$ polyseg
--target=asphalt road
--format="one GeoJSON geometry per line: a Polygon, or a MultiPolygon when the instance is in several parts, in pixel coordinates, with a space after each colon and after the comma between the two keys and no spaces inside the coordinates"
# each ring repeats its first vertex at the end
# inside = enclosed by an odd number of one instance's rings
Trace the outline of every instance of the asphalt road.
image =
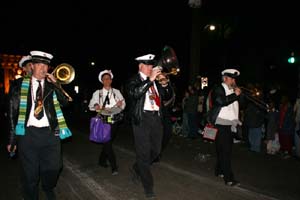
{"type": "MultiPolygon", "coordinates": [[[[158,200],[214,200],[218,199],[227,200],[294,200],[300,199],[300,193],[299,189],[300,181],[299,174],[300,162],[294,158],[284,159],[278,155],[271,156],[264,153],[256,154],[248,151],[244,143],[234,144],[232,165],[237,179],[242,183],[240,187],[230,187],[225,185],[223,180],[214,176],[215,151],[214,144],[204,142],[201,137],[194,140],[190,140],[174,135],[162,157],[161,162],[154,164],[152,168],[154,179],[154,189],[158,200]]],[[[145,199],[141,184],[136,185],[130,180],[129,167],[133,164],[135,157],[133,141],[130,127],[125,122],[115,141],[114,146],[120,173],[116,176],[112,176],[109,168],[102,168],[97,165],[97,160],[102,145],[93,143],[88,140],[88,117],[84,115],[78,115],[75,120],[68,123],[73,133],[73,138],[63,141],[63,154],[64,166],[57,185],[56,192],[59,200],[141,200],[145,199]]],[[[19,169],[20,165],[18,157],[10,160],[5,150],[7,126],[6,119],[1,118],[1,152],[0,156],[1,166],[0,174],[1,182],[0,200],[22,200],[19,169]]],[[[41,200],[45,199],[41,191],[41,200]]]]}

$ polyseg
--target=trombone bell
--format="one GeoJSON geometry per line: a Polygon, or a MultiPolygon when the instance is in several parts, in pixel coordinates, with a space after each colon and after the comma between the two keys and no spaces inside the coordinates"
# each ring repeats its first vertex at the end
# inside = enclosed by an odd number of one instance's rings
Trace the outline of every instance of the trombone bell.
{"type": "Polygon", "coordinates": [[[75,72],[74,68],[70,65],[66,63],[62,63],[55,68],[53,72],[53,76],[62,84],[68,84],[74,80],[75,76],[75,72]]]}
{"type": "Polygon", "coordinates": [[[64,90],[61,86],[60,84],[66,84],[68,84],[74,80],[75,76],[75,72],[74,68],[70,65],[66,63],[62,63],[55,68],[52,73],[53,75],[57,80],[57,81],[58,82],[56,83],[52,83],[55,85],[68,97],[69,101],[73,101],[72,97],[64,90]],[[56,84],[59,83],[61,83],[59,84],[56,84]]]}

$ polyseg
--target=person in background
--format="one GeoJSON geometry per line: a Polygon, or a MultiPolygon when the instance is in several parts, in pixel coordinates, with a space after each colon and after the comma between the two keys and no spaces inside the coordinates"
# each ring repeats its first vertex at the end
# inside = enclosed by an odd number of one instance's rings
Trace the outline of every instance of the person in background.
{"type": "Polygon", "coordinates": [[[184,95],[182,101],[182,131],[181,135],[186,138],[187,137],[188,137],[189,132],[189,128],[188,117],[187,108],[186,104],[190,95],[188,90],[187,89],[184,91],[184,95]]]}
{"type": "MultiPolygon", "coordinates": [[[[249,100],[246,107],[244,111],[244,119],[243,124],[247,127],[249,146],[249,150],[253,152],[257,152],[257,153],[261,151],[261,144],[263,136],[263,132],[262,131],[264,123],[265,123],[266,113],[265,109],[260,106],[260,104],[254,102],[249,100]]],[[[262,96],[255,96],[256,99],[262,101],[262,96]]]]}
{"type": "Polygon", "coordinates": [[[212,124],[218,129],[218,133],[215,140],[216,148],[217,159],[215,169],[215,175],[224,178],[225,184],[229,186],[236,186],[240,184],[235,178],[234,174],[232,170],[231,161],[233,142],[233,132],[237,132],[237,126],[241,124],[239,117],[239,104],[238,100],[241,93],[241,89],[236,86],[236,79],[240,74],[239,70],[233,69],[226,69],[222,71],[222,83],[214,87],[211,91],[211,95],[212,107],[207,114],[207,121],[212,124]]]}
{"type": "Polygon", "coordinates": [[[290,158],[292,155],[293,142],[295,131],[295,123],[294,108],[288,95],[284,94],[281,98],[281,103],[279,107],[279,133],[280,151],[281,151],[284,158],[290,158]]]}
{"type": "Polygon", "coordinates": [[[188,119],[188,124],[189,128],[188,137],[190,139],[196,139],[198,135],[198,124],[197,120],[198,116],[197,117],[198,111],[198,94],[194,87],[191,85],[188,86],[189,95],[185,103],[185,112],[187,113],[188,119]]]}
{"type": "Polygon", "coordinates": [[[277,153],[279,151],[280,147],[278,132],[279,124],[279,113],[278,111],[275,107],[275,103],[274,101],[270,101],[269,104],[269,108],[266,117],[266,141],[267,145],[266,146],[267,154],[269,154],[273,155],[277,153]]]}
{"type": "Polygon", "coordinates": [[[9,110],[10,132],[9,142],[7,146],[8,152],[15,152],[18,145],[18,152],[23,172],[22,180],[23,186],[23,196],[24,200],[29,200],[38,199],[39,193],[39,180],[41,180],[43,190],[48,200],[53,200],[57,198],[54,191],[62,166],[62,159],[61,144],[60,140],[70,137],[72,134],[68,128],[63,115],[60,105],[64,106],[68,105],[68,99],[60,89],[52,83],[57,82],[54,76],[48,73],[49,64],[53,56],[48,53],[40,51],[31,51],[30,54],[32,58],[32,76],[26,76],[17,80],[10,90],[9,99],[9,110]]]}
{"type": "Polygon", "coordinates": [[[157,78],[161,73],[161,69],[158,67],[153,67],[156,63],[154,54],[145,54],[147,55],[140,56],[135,59],[138,63],[138,73],[131,78],[126,86],[129,101],[131,106],[128,111],[133,130],[134,140],[136,152],[136,161],[130,169],[131,177],[136,184],[138,180],[141,180],[146,198],[155,198],[153,177],[151,171],[151,165],[160,153],[164,131],[162,120],[164,114],[162,111],[165,102],[169,101],[171,99],[162,99],[170,95],[164,95],[173,89],[169,83],[163,87],[162,85],[157,82],[157,78]]]}
{"type": "Polygon", "coordinates": [[[19,67],[23,68],[25,75],[26,76],[31,76],[32,72],[32,57],[29,55],[25,56],[23,56],[19,62],[19,67]]]}
{"type": "MultiPolygon", "coordinates": [[[[164,151],[168,144],[171,138],[173,132],[172,125],[172,119],[171,121],[172,114],[172,110],[174,106],[175,100],[175,93],[172,87],[171,90],[167,89],[166,91],[161,98],[164,99],[168,99],[168,101],[163,101],[162,114],[163,112],[163,129],[164,131],[162,141],[161,151],[159,155],[153,162],[159,162],[162,156],[163,151],[164,151]]],[[[157,76],[157,79],[159,83],[162,87],[166,87],[171,83],[168,77],[163,73],[162,73],[157,76]]]]}
{"type": "Polygon", "coordinates": [[[295,130],[294,139],[295,151],[295,155],[296,159],[300,160],[300,100],[299,96],[296,100],[295,104],[294,105],[295,124],[295,130]]]}
{"type": "Polygon", "coordinates": [[[113,75],[111,70],[106,69],[100,72],[98,77],[100,82],[103,86],[100,90],[96,90],[93,94],[89,102],[89,110],[94,111],[100,112],[100,116],[102,116],[102,120],[106,123],[109,123],[111,126],[111,139],[107,142],[103,144],[102,150],[99,156],[98,162],[99,166],[106,168],[108,167],[108,160],[111,167],[112,175],[118,175],[118,168],[115,154],[113,148],[113,142],[116,137],[118,131],[120,126],[121,121],[117,120],[116,122],[112,123],[108,120],[107,116],[101,114],[102,111],[109,110],[116,108],[119,111],[112,116],[112,120],[117,119],[118,116],[122,115],[122,111],[124,110],[126,105],[124,97],[118,89],[112,87],[112,83],[113,75]]]}

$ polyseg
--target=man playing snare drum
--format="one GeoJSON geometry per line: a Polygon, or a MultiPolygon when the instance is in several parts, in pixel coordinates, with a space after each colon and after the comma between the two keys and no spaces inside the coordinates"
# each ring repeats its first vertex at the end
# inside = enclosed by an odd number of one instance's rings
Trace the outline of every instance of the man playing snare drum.
{"type": "Polygon", "coordinates": [[[117,89],[111,87],[113,76],[111,70],[104,70],[99,73],[99,81],[103,84],[103,88],[94,92],[91,99],[89,103],[89,109],[92,111],[97,111],[101,116],[104,122],[111,125],[111,140],[104,144],[101,152],[99,158],[98,162],[99,166],[106,168],[108,167],[108,161],[112,171],[112,175],[118,175],[118,167],[116,162],[116,158],[115,154],[113,150],[112,143],[115,137],[118,130],[120,124],[119,117],[122,113],[121,113],[124,109],[126,105],[125,101],[121,92],[117,89]]]}

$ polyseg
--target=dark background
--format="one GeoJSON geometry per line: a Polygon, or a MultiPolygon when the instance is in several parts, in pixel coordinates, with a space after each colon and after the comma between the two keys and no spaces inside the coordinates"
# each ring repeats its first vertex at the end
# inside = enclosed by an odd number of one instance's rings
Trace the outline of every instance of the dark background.
{"type": "Polygon", "coordinates": [[[63,62],[71,64],[76,69],[76,79],[67,88],[77,84],[89,91],[89,93],[99,87],[98,74],[104,69],[112,69],[114,76],[114,85],[119,88],[132,74],[137,72],[137,64],[133,61],[135,57],[151,52],[159,56],[164,45],[170,45],[176,52],[181,68],[180,76],[170,78],[180,88],[186,87],[193,79],[190,74],[191,60],[191,53],[194,47],[191,38],[193,31],[192,22],[202,27],[210,23],[220,24],[226,27],[224,32],[217,31],[213,33],[204,29],[199,33],[201,50],[199,56],[200,61],[199,74],[194,75],[208,76],[211,84],[219,81],[220,70],[229,67],[236,67],[242,72],[240,83],[257,82],[268,86],[280,83],[293,91],[297,88],[298,64],[288,64],[287,60],[292,51],[299,56],[299,17],[297,10],[296,1],[273,2],[265,1],[229,1],[203,0],[200,8],[190,8],[187,1],[166,1],[109,1],[91,2],[87,1],[76,3],[70,1],[52,2],[34,2],[13,1],[7,2],[0,7],[1,26],[0,53],[9,53],[26,55],[31,50],[40,50],[52,53],[54,57],[52,65],[55,66],[63,62]],[[91,60],[95,62],[95,66],[90,65],[91,60]],[[196,11],[200,17],[195,18],[196,11]],[[284,81],[285,77],[288,81],[284,81]]]}

